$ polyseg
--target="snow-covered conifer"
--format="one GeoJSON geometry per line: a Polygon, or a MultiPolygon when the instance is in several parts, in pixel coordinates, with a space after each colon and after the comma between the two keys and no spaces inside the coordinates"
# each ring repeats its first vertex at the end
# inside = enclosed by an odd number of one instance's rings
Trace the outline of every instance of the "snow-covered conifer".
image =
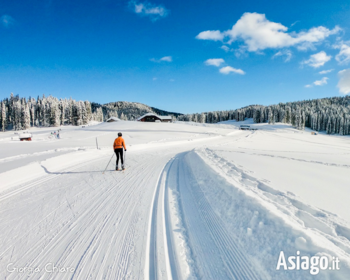
{"type": "Polygon", "coordinates": [[[28,104],[23,102],[21,105],[21,129],[26,129],[30,128],[30,113],[28,104]]]}
{"type": "Polygon", "coordinates": [[[88,101],[83,102],[85,103],[86,113],[87,118],[87,122],[88,122],[92,120],[92,114],[91,103],[88,101]]]}
{"type": "Polygon", "coordinates": [[[7,120],[7,115],[6,110],[5,103],[3,100],[1,103],[1,127],[2,131],[5,131],[7,120]]]}

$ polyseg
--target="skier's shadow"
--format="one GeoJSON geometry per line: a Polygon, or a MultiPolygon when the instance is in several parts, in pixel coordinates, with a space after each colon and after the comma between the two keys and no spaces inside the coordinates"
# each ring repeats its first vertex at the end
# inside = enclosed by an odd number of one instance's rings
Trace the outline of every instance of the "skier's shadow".
{"type": "MultiPolygon", "coordinates": [[[[86,171],[74,172],[70,171],[64,172],[52,172],[48,170],[45,166],[41,165],[41,166],[47,174],[61,175],[70,174],[79,174],[96,173],[100,173],[104,172],[102,170],[100,171],[86,171]]],[[[108,171],[107,169],[106,171],[108,171]]]]}

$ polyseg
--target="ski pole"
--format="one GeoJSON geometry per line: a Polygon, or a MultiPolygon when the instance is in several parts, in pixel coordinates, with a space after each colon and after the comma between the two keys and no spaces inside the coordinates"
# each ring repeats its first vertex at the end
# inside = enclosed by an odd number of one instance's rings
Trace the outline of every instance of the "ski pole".
{"type": "Polygon", "coordinates": [[[113,157],[114,156],[114,152],[112,155],[112,156],[109,161],[105,169],[102,174],[104,174],[113,157]]]}
{"type": "Polygon", "coordinates": [[[126,151],[125,149],[124,158],[124,169],[126,166],[126,151]]]}

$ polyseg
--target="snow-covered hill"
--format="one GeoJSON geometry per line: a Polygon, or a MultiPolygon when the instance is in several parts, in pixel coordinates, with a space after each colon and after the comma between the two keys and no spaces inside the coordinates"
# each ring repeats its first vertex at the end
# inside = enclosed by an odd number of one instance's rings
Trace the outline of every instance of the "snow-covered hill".
{"type": "Polygon", "coordinates": [[[144,123],[124,121],[79,127],[61,126],[60,140],[52,134],[53,128],[32,129],[33,142],[21,142],[13,132],[0,133],[0,241],[0,278],[6,279],[52,279],[347,279],[350,274],[350,217],[348,209],[350,193],[350,136],[311,135],[310,131],[299,131],[286,124],[254,124],[250,120],[243,122],[230,121],[216,124],[182,123],[144,123]],[[112,144],[121,130],[127,146],[125,171],[114,171],[115,167],[112,144]],[[282,255],[286,257],[295,256],[295,268],[284,270],[282,255]],[[243,132],[237,128],[244,122],[259,130],[243,132]],[[305,256],[319,262],[306,268],[305,256]],[[335,269],[338,257],[340,270],[335,269]],[[304,257],[299,268],[297,260],[304,257]],[[112,161],[103,172],[112,155],[112,161]]]}
{"type": "Polygon", "coordinates": [[[117,101],[119,102],[111,102],[106,104],[100,105],[108,109],[112,109],[124,114],[129,119],[134,119],[147,113],[155,113],[159,115],[169,115],[169,114],[174,116],[176,117],[181,114],[180,113],[170,112],[149,106],[141,103],[135,102],[117,101]]]}

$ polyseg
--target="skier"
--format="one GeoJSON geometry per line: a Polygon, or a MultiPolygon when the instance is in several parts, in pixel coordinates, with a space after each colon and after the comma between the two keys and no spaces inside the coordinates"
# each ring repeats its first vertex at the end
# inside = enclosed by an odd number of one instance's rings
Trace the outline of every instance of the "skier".
{"type": "Polygon", "coordinates": [[[116,155],[117,159],[116,160],[116,170],[119,170],[118,166],[119,158],[120,155],[121,161],[122,170],[124,170],[125,169],[123,159],[123,146],[125,151],[126,151],[126,148],[124,140],[122,137],[122,133],[120,131],[118,134],[118,138],[116,138],[113,145],[114,151],[116,155]]]}

